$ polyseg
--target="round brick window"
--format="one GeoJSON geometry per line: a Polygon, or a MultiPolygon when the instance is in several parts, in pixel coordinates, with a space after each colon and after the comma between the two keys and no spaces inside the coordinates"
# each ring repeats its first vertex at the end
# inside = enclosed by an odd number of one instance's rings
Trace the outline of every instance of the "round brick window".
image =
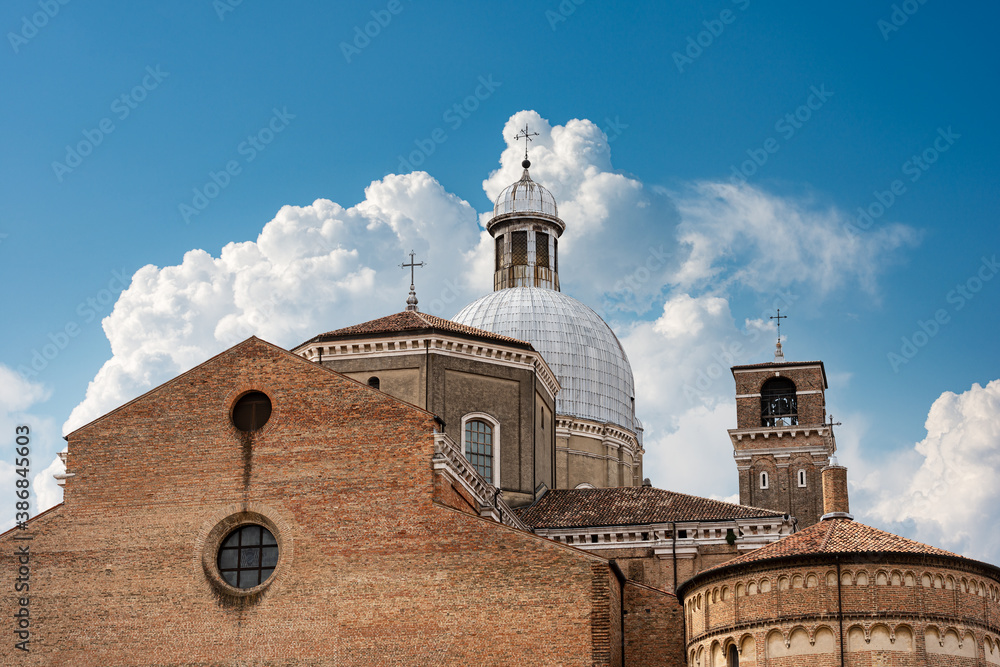
{"type": "Polygon", "coordinates": [[[275,536],[266,528],[256,524],[245,524],[232,531],[223,539],[219,549],[217,561],[219,572],[226,583],[236,588],[245,589],[253,588],[267,581],[273,573],[278,561],[279,551],[275,536]]]}
{"type": "Polygon", "coordinates": [[[232,410],[232,420],[235,427],[241,431],[248,432],[257,431],[267,423],[271,415],[272,405],[267,395],[259,391],[251,391],[239,398],[232,410]]]}

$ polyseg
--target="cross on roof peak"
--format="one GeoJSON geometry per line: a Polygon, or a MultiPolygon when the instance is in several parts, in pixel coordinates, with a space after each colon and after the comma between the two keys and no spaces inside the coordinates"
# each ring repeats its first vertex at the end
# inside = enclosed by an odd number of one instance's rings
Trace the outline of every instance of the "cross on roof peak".
{"type": "Polygon", "coordinates": [[[422,267],[426,265],[424,261],[417,263],[414,261],[415,253],[412,249],[409,254],[411,262],[399,264],[400,268],[410,268],[411,272],[411,280],[409,296],[408,295],[406,310],[409,311],[418,311],[417,303],[418,303],[416,295],[414,282],[415,276],[414,272],[416,267],[422,267]]]}

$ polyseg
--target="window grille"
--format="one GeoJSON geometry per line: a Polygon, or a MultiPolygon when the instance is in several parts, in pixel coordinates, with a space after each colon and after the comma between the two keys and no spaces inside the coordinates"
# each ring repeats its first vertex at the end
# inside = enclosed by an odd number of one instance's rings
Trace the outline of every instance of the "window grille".
{"type": "Polygon", "coordinates": [[[528,254],[527,231],[516,231],[511,234],[512,238],[511,255],[511,263],[515,266],[528,264],[528,254]]]}
{"type": "Polygon", "coordinates": [[[493,482],[493,427],[483,420],[471,420],[466,423],[465,434],[465,443],[466,457],[473,465],[482,477],[489,482],[493,482]]]}
{"type": "Polygon", "coordinates": [[[536,266],[547,268],[549,267],[549,235],[542,232],[535,232],[535,262],[536,266]]]}
{"type": "Polygon", "coordinates": [[[504,236],[501,235],[496,238],[495,251],[495,270],[498,271],[503,268],[504,244],[504,236]]]}
{"type": "Polygon", "coordinates": [[[278,561],[278,546],[273,534],[265,527],[257,525],[244,525],[230,533],[223,542],[220,548],[217,562],[220,573],[226,582],[232,586],[244,589],[252,588],[264,582],[271,576],[278,561]]]}

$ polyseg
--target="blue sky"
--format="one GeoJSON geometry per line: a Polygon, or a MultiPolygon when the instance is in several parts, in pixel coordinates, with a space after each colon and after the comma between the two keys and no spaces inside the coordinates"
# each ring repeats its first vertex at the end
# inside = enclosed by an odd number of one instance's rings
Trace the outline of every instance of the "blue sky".
{"type": "Polygon", "coordinates": [[[998,47],[992,30],[1000,10],[991,4],[856,2],[777,6],[752,0],[693,3],[520,2],[498,3],[262,3],[232,0],[131,4],[12,0],[0,10],[4,142],[0,160],[0,265],[5,307],[0,363],[8,388],[0,423],[12,441],[14,422],[38,423],[33,469],[42,470],[62,445],[59,433],[79,405],[76,420],[100,414],[232,344],[242,331],[289,347],[316,333],[402,309],[408,281],[395,268],[412,245],[430,260],[417,285],[426,309],[448,317],[486,289],[477,217],[520,168],[509,130],[524,120],[540,125],[533,175],[558,195],[567,226],[563,288],[601,311],[623,339],[640,381],[639,410],[647,425],[647,472],[658,485],[727,498],[737,489],[725,431],[735,423],[728,372],[693,400],[690,392],[718,350],[739,342],[736,364],[767,360],[766,312],[781,303],[789,359],[824,359],[831,382],[828,399],[865,521],[998,562],[1000,544],[945,528],[940,512],[895,512],[892,504],[993,508],[1000,477],[997,346],[998,272],[998,47]],[[310,209],[321,198],[352,212],[324,232],[324,256],[315,258],[294,231],[341,213],[310,209]],[[641,277],[652,248],[670,256],[633,290],[625,279],[641,277]],[[241,292],[240,278],[266,275],[267,292],[241,292]],[[905,485],[926,476],[938,497],[905,485]],[[934,470],[931,451],[953,462],[934,470]],[[235,258],[224,263],[220,253],[231,242],[235,258]],[[275,304],[258,313],[249,299],[275,304]]]}

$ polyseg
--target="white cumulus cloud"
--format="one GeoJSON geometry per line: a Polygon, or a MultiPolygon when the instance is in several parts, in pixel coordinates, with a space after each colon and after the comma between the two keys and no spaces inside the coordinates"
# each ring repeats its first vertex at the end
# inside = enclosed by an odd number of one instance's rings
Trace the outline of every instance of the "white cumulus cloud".
{"type": "Polygon", "coordinates": [[[405,175],[391,175],[367,187],[365,200],[349,209],[322,198],[307,206],[284,206],[262,230],[257,240],[227,244],[216,257],[203,250],[190,250],[179,265],[163,267],[147,266],[138,270],[103,324],[113,354],[89,385],[85,399],[73,411],[63,430],[69,432],[252,335],[289,348],[321,332],[403,310],[409,286],[409,273],[398,268],[412,248],[427,265],[418,275],[418,296],[425,311],[433,312],[435,303],[447,299],[460,305],[476,294],[455,279],[462,274],[462,252],[474,248],[479,236],[474,210],[423,171],[405,175]],[[453,285],[454,294],[442,294],[441,284],[453,285]]]}
{"type": "Polygon", "coordinates": [[[914,446],[915,456],[903,457],[896,469],[885,470],[879,477],[882,489],[879,501],[869,513],[874,519],[914,528],[917,539],[947,548],[972,557],[995,562],[1000,561],[1000,535],[995,528],[1000,520],[1000,378],[982,386],[975,384],[963,393],[945,392],[932,404],[925,425],[928,435],[914,446]]]}
{"type": "Polygon", "coordinates": [[[793,282],[812,288],[821,295],[854,281],[869,292],[875,292],[877,275],[896,250],[915,244],[919,236],[913,229],[901,224],[888,224],[859,235],[847,231],[851,218],[837,208],[819,208],[806,198],[783,198],[748,185],[702,182],[694,184],[676,197],[682,220],[678,230],[678,241],[684,251],[684,259],[673,278],[677,285],[687,287],[709,283],[722,287],[739,285],[764,293],[787,287],[793,282]]]}

